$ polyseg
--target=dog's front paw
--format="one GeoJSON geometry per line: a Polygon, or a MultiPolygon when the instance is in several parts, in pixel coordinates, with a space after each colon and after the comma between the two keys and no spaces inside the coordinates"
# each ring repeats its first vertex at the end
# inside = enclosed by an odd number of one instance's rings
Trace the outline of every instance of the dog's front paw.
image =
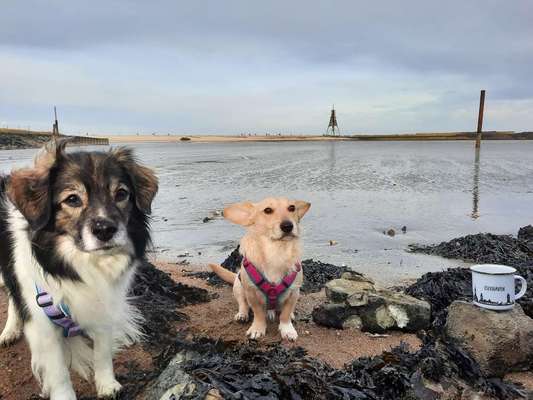
{"type": "Polygon", "coordinates": [[[279,325],[279,329],[282,339],[285,339],[291,341],[295,341],[298,337],[298,335],[296,331],[291,322],[287,322],[289,323],[280,323],[279,325]]]}
{"type": "Polygon", "coordinates": [[[52,400],[76,400],[76,395],[71,385],[64,385],[66,386],[55,387],[50,390],[50,393],[44,392],[41,393],[40,397],[45,398],[49,398],[52,400]]]}
{"type": "Polygon", "coordinates": [[[251,339],[257,339],[263,336],[265,336],[266,332],[266,326],[260,326],[255,324],[251,324],[253,325],[248,329],[247,334],[247,336],[251,339]]]}
{"type": "Polygon", "coordinates": [[[243,323],[247,321],[248,319],[248,314],[246,313],[238,312],[234,317],[234,319],[235,321],[243,323]]]}
{"type": "Polygon", "coordinates": [[[17,341],[21,337],[22,333],[22,331],[17,329],[13,329],[9,330],[4,329],[4,330],[0,336],[0,347],[6,347],[12,344],[17,341]]]}
{"type": "Polygon", "coordinates": [[[114,380],[113,381],[99,384],[97,387],[98,398],[114,398],[118,395],[122,388],[122,386],[118,381],[114,380]]]}

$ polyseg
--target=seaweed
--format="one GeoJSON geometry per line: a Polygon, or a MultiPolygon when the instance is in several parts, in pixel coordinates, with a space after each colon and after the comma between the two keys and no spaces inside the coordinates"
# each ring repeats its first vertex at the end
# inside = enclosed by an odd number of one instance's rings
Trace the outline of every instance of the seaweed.
{"type": "Polygon", "coordinates": [[[200,355],[185,365],[185,370],[196,380],[197,386],[195,393],[183,398],[192,399],[203,399],[210,389],[216,388],[225,399],[308,399],[393,400],[418,398],[415,394],[417,376],[435,382],[446,380],[457,383],[457,388],[468,385],[489,395],[502,399],[522,398],[525,394],[518,386],[495,379],[484,378],[474,360],[464,351],[452,344],[427,340],[418,351],[412,352],[405,343],[377,356],[357,359],[340,369],[336,369],[317,359],[308,356],[303,349],[271,346],[264,350],[253,342],[237,347],[232,347],[221,350],[219,341],[208,344],[204,340],[201,346],[195,345],[200,355]]]}

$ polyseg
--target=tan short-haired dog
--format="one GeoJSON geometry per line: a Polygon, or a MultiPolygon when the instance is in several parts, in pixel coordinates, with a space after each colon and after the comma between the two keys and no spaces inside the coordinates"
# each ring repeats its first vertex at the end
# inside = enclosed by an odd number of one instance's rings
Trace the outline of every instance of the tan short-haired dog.
{"type": "Polygon", "coordinates": [[[299,292],[303,279],[303,273],[301,267],[301,243],[300,238],[301,230],[299,223],[312,204],[302,201],[294,201],[283,198],[267,198],[257,203],[245,202],[231,205],[224,209],[224,218],[247,228],[246,233],[240,242],[240,253],[244,256],[240,271],[236,274],[218,265],[210,264],[210,268],[225,281],[233,284],[233,290],[239,309],[234,319],[243,322],[247,321],[250,307],[254,315],[252,324],[246,334],[254,340],[266,334],[267,318],[274,319],[275,312],[279,311],[279,329],[283,339],[296,340],[298,335],[292,324],[293,313],[299,296],[299,292]]]}

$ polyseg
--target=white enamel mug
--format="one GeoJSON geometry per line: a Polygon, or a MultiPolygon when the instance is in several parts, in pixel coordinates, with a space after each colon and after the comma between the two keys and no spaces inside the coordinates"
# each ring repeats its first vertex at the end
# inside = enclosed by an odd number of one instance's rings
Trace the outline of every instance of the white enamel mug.
{"type": "Polygon", "coordinates": [[[473,303],[477,306],[493,310],[508,310],[513,308],[515,301],[524,295],[527,289],[527,282],[522,276],[515,275],[516,269],[512,267],[502,265],[485,264],[481,265],[471,266],[472,276],[473,303]],[[515,294],[516,286],[516,281],[521,281],[521,288],[519,292],[515,294]]]}

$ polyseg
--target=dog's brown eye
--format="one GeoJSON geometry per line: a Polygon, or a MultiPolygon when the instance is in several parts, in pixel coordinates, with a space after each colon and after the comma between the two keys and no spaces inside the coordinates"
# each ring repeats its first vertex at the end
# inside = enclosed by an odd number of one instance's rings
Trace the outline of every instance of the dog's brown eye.
{"type": "Polygon", "coordinates": [[[294,205],[290,205],[288,208],[289,213],[290,212],[294,212],[295,211],[295,207],[294,205]]]}
{"type": "Polygon", "coordinates": [[[271,214],[273,213],[273,209],[269,207],[268,207],[264,209],[264,213],[267,214],[271,214]]]}
{"type": "Polygon", "coordinates": [[[80,197],[78,195],[72,194],[73,195],[69,195],[64,201],[68,206],[73,207],[80,207],[82,206],[82,202],[80,197]]]}
{"type": "Polygon", "coordinates": [[[129,193],[127,190],[123,189],[119,189],[116,193],[115,196],[115,200],[116,202],[120,202],[124,201],[129,198],[129,193]]]}

